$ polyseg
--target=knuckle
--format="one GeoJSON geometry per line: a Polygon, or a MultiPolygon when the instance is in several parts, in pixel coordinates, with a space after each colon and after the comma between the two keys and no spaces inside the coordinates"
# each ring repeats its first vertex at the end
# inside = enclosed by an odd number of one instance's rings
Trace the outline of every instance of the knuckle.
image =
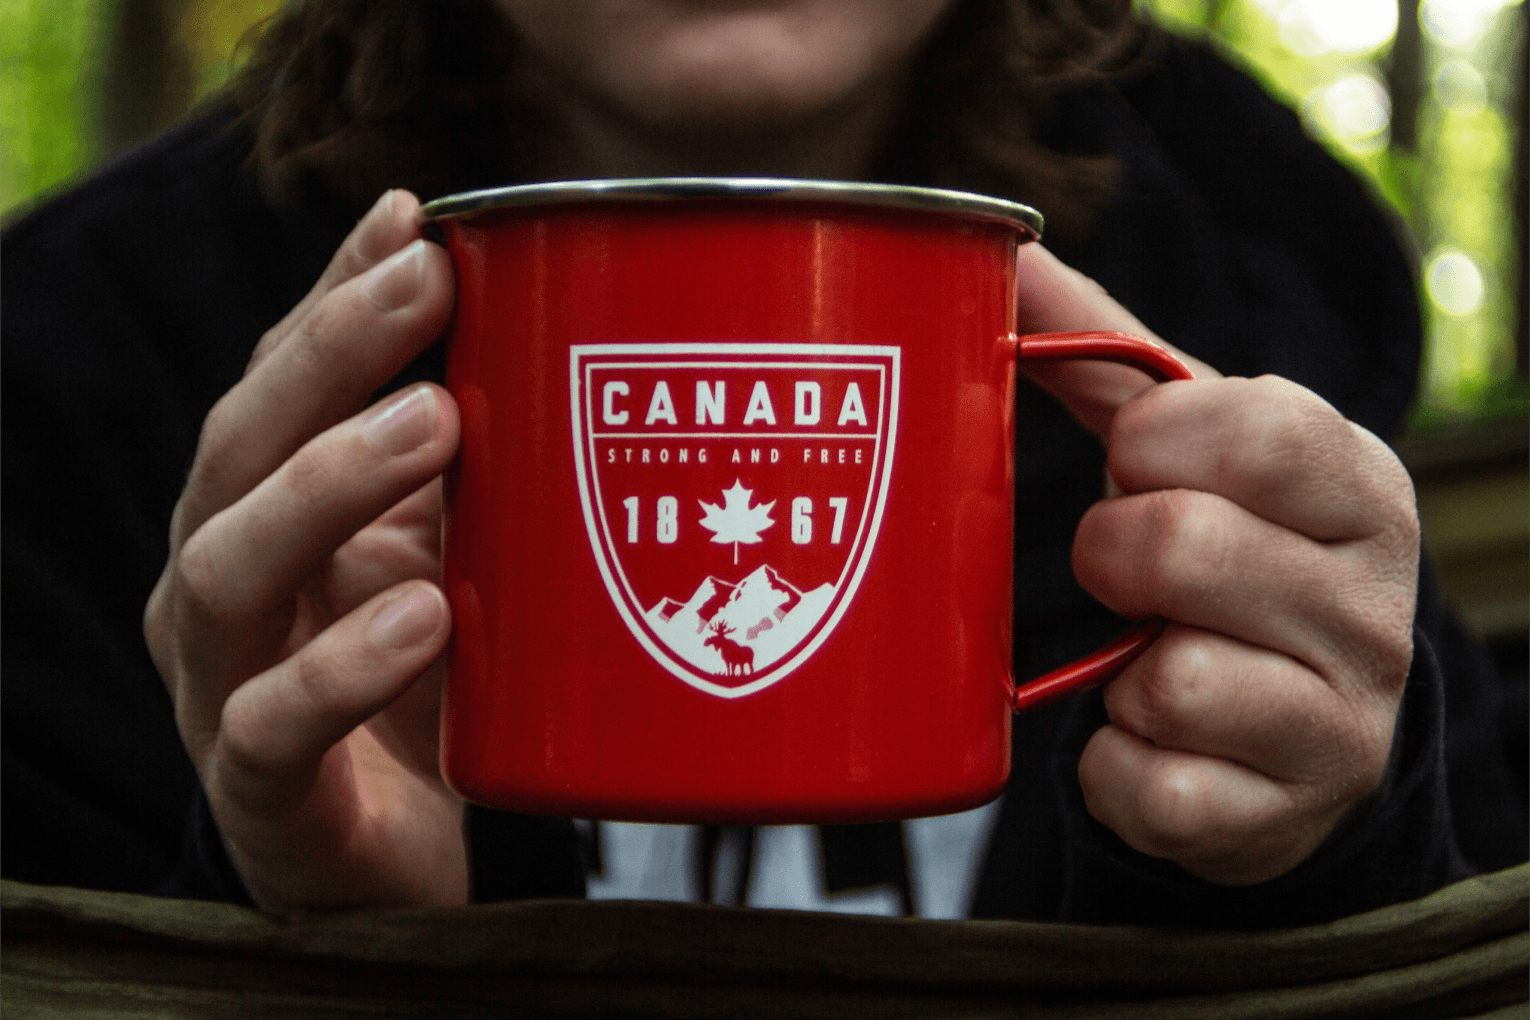
{"type": "Polygon", "coordinates": [[[1400,695],[1414,658],[1413,625],[1413,607],[1415,596],[1412,568],[1398,566],[1396,576],[1389,584],[1378,580],[1379,570],[1368,571],[1355,578],[1341,596],[1342,603],[1348,607],[1341,643],[1335,650],[1346,680],[1345,689],[1374,692],[1394,702],[1400,695]]]}
{"type": "Polygon", "coordinates": [[[1134,675],[1136,690],[1133,722],[1140,735],[1155,740],[1182,729],[1185,721],[1195,713],[1197,680],[1195,656],[1182,653],[1179,645],[1168,642],[1169,646],[1146,657],[1141,669],[1134,675]]]}
{"type": "Polygon", "coordinates": [[[242,696],[243,691],[236,691],[225,701],[219,720],[218,743],[218,757],[222,766],[247,776],[265,776],[277,771],[281,764],[279,751],[266,725],[252,706],[252,699],[242,696]]]}
{"type": "Polygon", "coordinates": [[[1394,543],[1403,548],[1416,547],[1420,536],[1416,494],[1411,476],[1396,453],[1380,438],[1359,424],[1346,421],[1346,438],[1351,452],[1347,465],[1350,477],[1357,481],[1364,504],[1364,516],[1372,526],[1367,530],[1389,544],[1394,543]]]}
{"type": "Polygon", "coordinates": [[[233,624],[240,616],[237,600],[228,581],[216,543],[204,529],[191,535],[176,556],[174,564],[176,599],[199,620],[233,624]]]}
{"type": "Polygon", "coordinates": [[[323,276],[322,282],[331,288],[335,287],[365,272],[390,253],[384,250],[374,257],[368,249],[372,247],[382,248],[386,245],[374,238],[375,227],[364,219],[343,241],[323,276]]]}
{"type": "Polygon", "coordinates": [[[1198,777],[1190,770],[1164,766],[1147,780],[1142,791],[1140,806],[1140,836],[1146,845],[1138,848],[1151,855],[1176,860],[1190,859],[1201,853],[1205,845],[1209,828],[1207,796],[1198,777]]]}
{"type": "Polygon", "coordinates": [[[1109,292],[1106,287],[1094,278],[1082,273],[1078,273],[1078,279],[1080,284],[1088,293],[1096,297],[1110,297],[1109,292]]]}
{"type": "Polygon", "coordinates": [[[1414,650],[1411,620],[1400,620],[1394,625],[1382,628],[1375,641],[1375,652],[1381,689],[1386,692],[1400,694],[1412,665],[1414,650]]]}
{"type": "Polygon", "coordinates": [[[1101,777],[1106,770],[1101,761],[1107,756],[1100,750],[1101,733],[1097,732],[1087,742],[1081,754],[1077,770],[1077,776],[1086,805],[1092,814],[1099,818],[1100,813],[1097,807],[1101,800],[1101,793],[1108,785],[1101,777]]]}
{"type": "Polygon", "coordinates": [[[238,386],[222,395],[214,404],[206,416],[200,433],[192,472],[203,482],[215,482],[226,453],[237,445],[242,438],[239,426],[238,386]]]}
{"type": "Polygon", "coordinates": [[[334,337],[345,329],[347,324],[336,293],[332,292],[314,306],[288,343],[292,363],[290,370],[294,376],[317,381],[328,380],[341,359],[341,345],[332,342],[334,337]]]}
{"type": "Polygon", "coordinates": [[[168,646],[169,637],[168,626],[168,594],[166,578],[163,574],[157,581],[146,602],[141,623],[144,636],[151,651],[168,646]]]}
{"type": "Polygon", "coordinates": [[[1315,457],[1324,456],[1320,447],[1332,445],[1332,432],[1340,420],[1335,412],[1296,384],[1275,376],[1263,376],[1249,380],[1232,380],[1243,390],[1236,404],[1240,418],[1235,441],[1231,442],[1216,465],[1216,478],[1223,491],[1246,492],[1256,497],[1284,485],[1293,471],[1306,472],[1315,457]]]}
{"type": "Polygon", "coordinates": [[[1170,615],[1187,608],[1186,599],[1196,599],[1225,571],[1228,552],[1213,515],[1207,514],[1209,496],[1183,489],[1165,489],[1097,503],[1081,523],[1072,554],[1075,572],[1083,587],[1116,611],[1132,615],[1170,615]]]}
{"type": "Polygon", "coordinates": [[[269,355],[279,345],[287,332],[282,328],[287,322],[284,318],[283,322],[265,331],[258,340],[247,362],[244,374],[247,378],[269,355]]]}
{"type": "Polygon", "coordinates": [[[173,582],[168,569],[158,580],[147,601],[142,620],[142,629],[146,644],[157,671],[173,697],[177,700],[176,664],[177,660],[170,589],[173,582]]]}
{"type": "Polygon", "coordinates": [[[317,509],[327,502],[334,489],[334,473],[322,443],[309,443],[287,461],[279,471],[278,481],[290,500],[298,506],[317,509]]]}
{"type": "Polygon", "coordinates": [[[216,731],[208,732],[207,718],[199,706],[193,704],[193,698],[178,695],[173,706],[173,717],[183,743],[194,764],[200,772],[207,760],[207,748],[216,740],[216,731]]]}
{"type": "Polygon", "coordinates": [[[293,694],[299,699],[307,715],[316,718],[327,718],[335,714],[340,709],[335,694],[339,686],[336,681],[340,671],[340,664],[314,644],[310,644],[290,661],[293,694]]]}
{"type": "Polygon", "coordinates": [[[1273,374],[1265,374],[1245,381],[1251,391],[1250,398],[1273,405],[1278,405],[1294,420],[1313,422],[1337,422],[1342,420],[1341,414],[1331,404],[1312,390],[1287,378],[1273,374]]]}
{"type": "Polygon", "coordinates": [[[1422,532],[1417,503],[1417,496],[1411,477],[1396,454],[1383,446],[1379,453],[1380,462],[1376,471],[1379,494],[1377,498],[1377,516],[1386,526],[1384,533],[1401,550],[1415,556],[1422,537],[1422,532]]]}
{"type": "Polygon", "coordinates": [[[1164,398],[1162,387],[1152,387],[1122,405],[1112,417],[1105,441],[1108,472],[1113,476],[1131,478],[1149,475],[1152,462],[1153,443],[1160,404],[1164,398]]]}
{"type": "Polygon", "coordinates": [[[1142,562],[1138,565],[1146,584],[1175,602],[1180,602],[1214,586],[1217,579],[1225,574],[1228,551],[1213,520],[1204,512],[1205,496],[1185,489],[1175,489],[1152,494],[1144,522],[1142,562]]]}

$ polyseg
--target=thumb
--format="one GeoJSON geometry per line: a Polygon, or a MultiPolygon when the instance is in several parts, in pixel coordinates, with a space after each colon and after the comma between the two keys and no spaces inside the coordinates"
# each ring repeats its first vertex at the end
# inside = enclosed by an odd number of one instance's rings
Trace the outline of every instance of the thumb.
{"type": "MultiPolygon", "coordinates": [[[[1017,254],[1017,334],[1026,334],[1089,330],[1107,330],[1135,334],[1164,348],[1185,364],[1197,379],[1221,377],[1215,369],[1165,343],[1115,300],[1099,284],[1059,260],[1038,242],[1021,245],[1017,254]]],[[[1048,361],[1020,362],[1022,369],[1039,385],[1061,401],[1082,424],[1101,437],[1107,433],[1116,410],[1155,382],[1141,371],[1124,365],[1099,361],[1048,361]]]]}

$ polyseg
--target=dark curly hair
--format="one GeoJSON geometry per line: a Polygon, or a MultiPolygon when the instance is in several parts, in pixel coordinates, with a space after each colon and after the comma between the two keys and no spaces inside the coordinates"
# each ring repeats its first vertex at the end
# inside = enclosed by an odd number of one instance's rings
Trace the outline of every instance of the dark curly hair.
{"type": "MultiPolygon", "coordinates": [[[[408,187],[423,198],[528,179],[524,150],[540,116],[531,84],[518,76],[528,65],[522,45],[491,0],[309,0],[288,8],[265,25],[234,84],[234,93],[255,133],[254,162],[264,188],[282,198],[318,188],[360,212],[388,187],[408,187]]],[[[920,56],[898,134],[930,183],[1016,198],[1045,210],[1051,233],[1077,231],[1114,189],[1114,164],[1107,158],[1053,152],[1035,141],[1034,130],[1059,90],[1117,72],[1143,53],[1147,30],[1131,16],[1130,0],[959,0],[920,56]]]]}

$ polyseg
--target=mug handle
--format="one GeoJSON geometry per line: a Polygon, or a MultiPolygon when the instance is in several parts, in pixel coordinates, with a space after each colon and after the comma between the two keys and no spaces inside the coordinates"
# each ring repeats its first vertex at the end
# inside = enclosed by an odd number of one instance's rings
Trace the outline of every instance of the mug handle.
{"type": "MultiPolygon", "coordinates": [[[[1107,330],[1038,334],[1013,338],[1018,360],[1047,360],[1080,359],[1109,361],[1135,367],[1160,382],[1194,379],[1192,374],[1181,362],[1156,344],[1132,335],[1107,330]]],[[[1035,708],[1110,680],[1136,659],[1163,632],[1167,621],[1155,619],[1139,624],[1122,637],[1091,654],[1013,689],[1012,708],[1016,712],[1035,708]]]]}

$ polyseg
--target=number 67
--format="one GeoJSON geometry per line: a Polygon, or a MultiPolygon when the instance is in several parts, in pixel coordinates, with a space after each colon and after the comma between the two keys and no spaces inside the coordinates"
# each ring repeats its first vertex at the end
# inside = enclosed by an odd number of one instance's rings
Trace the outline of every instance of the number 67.
{"type": "MultiPolygon", "coordinates": [[[[812,500],[807,497],[795,497],[792,502],[792,512],[791,533],[793,542],[800,545],[811,543],[813,531],[812,518],[812,500]]],[[[831,544],[841,544],[844,521],[848,504],[847,497],[832,497],[828,501],[835,514],[830,540],[831,544]]]]}

